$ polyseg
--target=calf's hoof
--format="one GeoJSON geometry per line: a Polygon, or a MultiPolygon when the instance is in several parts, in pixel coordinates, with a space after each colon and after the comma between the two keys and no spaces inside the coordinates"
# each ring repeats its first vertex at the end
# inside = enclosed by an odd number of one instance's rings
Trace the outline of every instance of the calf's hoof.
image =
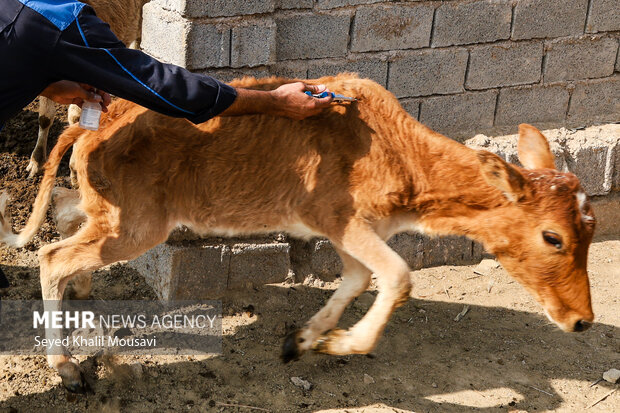
{"type": "Polygon", "coordinates": [[[336,328],[329,331],[317,339],[313,345],[314,352],[334,355],[367,354],[374,349],[368,342],[355,337],[350,330],[345,330],[336,328]]]}
{"type": "Polygon", "coordinates": [[[282,361],[285,363],[298,360],[304,352],[299,346],[303,341],[304,339],[300,337],[301,330],[296,330],[287,335],[283,344],[281,356],[282,361]]]}
{"type": "Polygon", "coordinates": [[[27,165],[26,171],[29,172],[28,179],[32,179],[38,175],[42,172],[42,170],[40,166],[40,163],[36,161],[31,159],[28,166],[27,165]]]}
{"type": "Polygon", "coordinates": [[[70,393],[84,394],[93,392],[85,378],[83,371],[75,362],[68,361],[61,364],[58,368],[58,372],[62,380],[63,385],[70,393]]]}

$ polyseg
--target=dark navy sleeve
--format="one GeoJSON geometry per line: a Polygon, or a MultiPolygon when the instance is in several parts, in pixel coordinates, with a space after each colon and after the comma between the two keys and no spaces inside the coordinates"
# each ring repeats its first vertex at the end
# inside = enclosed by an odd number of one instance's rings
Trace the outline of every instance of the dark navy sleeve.
{"type": "Polygon", "coordinates": [[[141,51],[129,49],[110,31],[109,26],[98,18],[90,7],[84,7],[76,21],[62,33],[53,54],[53,62],[50,66],[53,78],[49,81],[70,80],[88,84],[117,96],[137,103],[148,108],[173,117],[184,117],[195,123],[201,123],[219,114],[231,105],[236,97],[235,89],[210,77],[193,73],[181,67],[162,63],[141,51]]]}

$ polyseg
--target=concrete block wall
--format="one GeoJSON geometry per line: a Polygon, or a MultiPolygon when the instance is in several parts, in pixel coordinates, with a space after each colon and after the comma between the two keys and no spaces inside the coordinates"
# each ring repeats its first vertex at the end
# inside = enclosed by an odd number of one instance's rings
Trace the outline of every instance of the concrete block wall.
{"type": "Polygon", "coordinates": [[[436,130],[456,139],[463,140],[477,133],[495,134],[514,132],[518,123],[527,122],[540,127],[581,127],[599,123],[620,121],[620,10],[617,0],[453,0],[449,1],[313,0],[250,0],[153,0],[144,8],[143,49],[156,57],[226,81],[244,75],[313,78],[349,70],[374,79],[394,93],[412,115],[436,130]]]}

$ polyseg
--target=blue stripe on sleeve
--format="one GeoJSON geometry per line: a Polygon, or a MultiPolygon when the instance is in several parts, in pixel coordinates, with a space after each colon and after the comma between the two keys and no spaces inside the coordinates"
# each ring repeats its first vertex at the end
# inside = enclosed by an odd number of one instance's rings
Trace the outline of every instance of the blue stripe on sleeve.
{"type": "MultiPolygon", "coordinates": [[[[164,102],[174,108],[184,113],[191,115],[195,115],[195,113],[188,111],[177,106],[170,102],[139,79],[120,62],[109,50],[101,48],[96,48],[104,51],[118,64],[118,66],[137,82],[145,88],[164,102]]],[[[76,23],[81,36],[86,46],[90,47],[83,31],[80,24],[78,19],[76,19],[76,23]]]]}
{"type": "Polygon", "coordinates": [[[82,29],[78,19],[76,19],[76,24],[80,34],[84,42],[86,47],[90,47],[88,42],[82,29]]]}
{"type": "Polygon", "coordinates": [[[191,115],[195,115],[195,113],[185,110],[175,105],[166,99],[143,82],[139,79],[125,67],[121,63],[109,50],[105,49],[100,49],[105,51],[119,66],[137,82],[156,96],[169,105],[174,108],[180,111],[191,115]]]}

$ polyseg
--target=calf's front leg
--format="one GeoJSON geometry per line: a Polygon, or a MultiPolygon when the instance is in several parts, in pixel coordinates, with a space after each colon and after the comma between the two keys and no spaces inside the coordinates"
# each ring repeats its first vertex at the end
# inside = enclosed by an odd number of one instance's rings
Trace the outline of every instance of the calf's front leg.
{"type": "Polygon", "coordinates": [[[318,312],[306,323],[302,329],[292,332],[285,340],[282,351],[282,361],[287,362],[298,359],[305,351],[312,349],[313,345],[320,335],[336,326],[347,305],[356,297],[366,290],[370,281],[371,272],[367,268],[354,258],[337,247],[336,250],[343,261],[342,282],[336,291],[330,298],[324,307],[318,312]]]}
{"type": "Polygon", "coordinates": [[[353,257],[376,274],[379,292],[372,306],[361,320],[348,330],[332,330],[317,339],[314,345],[314,349],[319,352],[336,355],[359,354],[366,354],[374,349],[394,309],[401,305],[408,299],[411,288],[410,275],[410,270],[406,262],[381,239],[371,226],[366,223],[353,221],[348,225],[343,236],[341,248],[348,254],[353,257]]]}

